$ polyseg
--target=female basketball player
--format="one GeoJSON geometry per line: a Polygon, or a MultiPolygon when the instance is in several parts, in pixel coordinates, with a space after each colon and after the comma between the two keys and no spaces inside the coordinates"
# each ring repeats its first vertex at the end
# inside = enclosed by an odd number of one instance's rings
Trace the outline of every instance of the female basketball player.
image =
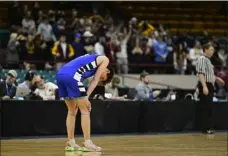
{"type": "Polygon", "coordinates": [[[88,98],[91,94],[99,82],[106,84],[110,82],[115,72],[109,68],[108,69],[109,60],[106,56],[102,56],[95,54],[88,54],[77,58],[73,60],[61,67],[57,74],[56,78],[59,91],[59,96],[65,99],[65,102],[68,108],[68,113],[66,121],[68,139],[66,147],[66,151],[82,150],[91,151],[101,151],[101,148],[97,146],[91,141],[90,134],[91,134],[90,129],[90,117],[91,105],[88,98]],[[80,146],[75,143],[74,137],[75,123],[76,115],[78,111],[78,107],[81,112],[81,124],[85,142],[84,143],[85,148],[81,148],[80,146]],[[87,92],[83,84],[83,80],[92,76],[94,76],[89,85],[87,92]]]}

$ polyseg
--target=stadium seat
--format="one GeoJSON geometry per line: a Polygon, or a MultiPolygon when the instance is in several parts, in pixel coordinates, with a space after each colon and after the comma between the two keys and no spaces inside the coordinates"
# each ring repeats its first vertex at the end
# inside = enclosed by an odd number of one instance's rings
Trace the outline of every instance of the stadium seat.
{"type": "Polygon", "coordinates": [[[188,29],[193,32],[198,32],[204,29],[210,29],[212,33],[219,34],[226,31],[228,24],[226,17],[218,14],[217,13],[221,6],[221,3],[213,2],[206,2],[208,3],[201,2],[197,2],[197,6],[195,2],[169,2],[171,3],[156,2],[148,4],[147,2],[137,2],[139,1],[131,3],[129,2],[117,2],[117,5],[128,12],[131,12],[132,16],[133,16],[139,19],[148,20],[152,24],[163,24],[167,28],[171,29],[176,32],[182,29],[188,29]],[[150,7],[147,5],[151,5],[150,7]],[[213,30],[216,29],[216,31],[213,30]]]}

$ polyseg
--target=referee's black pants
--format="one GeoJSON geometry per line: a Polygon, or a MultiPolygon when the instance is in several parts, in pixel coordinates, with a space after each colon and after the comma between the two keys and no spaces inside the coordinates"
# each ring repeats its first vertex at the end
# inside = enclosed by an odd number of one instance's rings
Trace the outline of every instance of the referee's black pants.
{"type": "Polygon", "coordinates": [[[204,95],[203,91],[203,87],[201,83],[199,82],[198,86],[199,92],[199,107],[200,111],[199,109],[200,129],[203,133],[204,132],[208,130],[210,130],[214,128],[213,121],[212,107],[213,105],[214,87],[212,83],[206,83],[207,87],[209,92],[208,95],[204,95]]]}

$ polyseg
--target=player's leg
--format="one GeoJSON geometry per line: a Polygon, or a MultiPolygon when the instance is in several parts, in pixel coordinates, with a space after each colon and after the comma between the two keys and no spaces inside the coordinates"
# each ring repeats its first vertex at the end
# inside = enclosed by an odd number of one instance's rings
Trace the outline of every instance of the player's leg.
{"type": "Polygon", "coordinates": [[[86,94],[86,90],[82,82],[75,81],[72,77],[70,80],[69,78],[67,82],[67,87],[68,97],[71,99],[75,99],[78,107],[80,109],[81,115],[81,124],[85,140],[85,144],[86,148],[90,151],[100,151],[101,149],[101,148],[94,145],[90,139],[90,116],[91,106],[86,94]]]}
{"type": "Polygon", "coordinates": [[[89,98],[81,98],[77,100],[79,109],[80,109],[81,115],[81,124],[84,136],[85,141],[86,140],[90,140],[90,130],[91,132],[90,127],[90,109],[89,107],[90,103],[88,99],[89,98]]]}
{"type": "Polygon", "coordinates": [[[75,123],[76,117],[78,110],[76,101],[72,100],[65,100],[66,106],[67,104],[68,112],[66,122],[67,132],[68,140],[67,145],[67,149],[71,150],[72,149],[68,147],[68,146],[72,147],[76,149],[80,148],[79,147],[75,142],[74,136],[75,134],[75,123]]]}
{"type": "Polygon", "coordinates": [[[83,97],[85,98],[81,98],[77,100],[77,103],[81,113],[81,124],[83,132],[85,142],[84,143],[85,147],[89,150],[87,151],[101,151],[101,148],[95,145],[91,140],[91,131],[90,116],[91,106],[90,102],[87,97],[83,97]]]}
{"type": "MultiPolygon", "coordinates": [[[[68,139],[66,147],[67,152],[68,151],[74,151],[76,147],[77,148],[78,148],[78,144],[77,146],[74,139],[74,136],[75,122],[77,111],[78,111],[77,107],[77,103],[73,102],[73,100],[65,100],[66,106],[67,104],[68,112],[66,120],[66,123],[68,139]]],[[[60,98],[62,98],[67,99],[65,98],[69,97],[68,89],[67,80],[68,77],[65,75],[57,75],[56,77],[58,89],[59,90],[59,94],[60,98]]]]}

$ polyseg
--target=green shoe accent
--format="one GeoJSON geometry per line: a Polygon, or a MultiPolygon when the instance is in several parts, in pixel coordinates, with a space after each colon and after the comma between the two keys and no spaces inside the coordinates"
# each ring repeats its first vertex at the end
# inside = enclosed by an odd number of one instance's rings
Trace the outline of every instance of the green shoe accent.
{"type": "Polygon", "coordinates": [[[83,147],[81,147],[80,150],[82,152],[90,152],[87,148],[83,147]]]}
{"type": "Polygon", "coordinates": [[[82,151],[83,150],[82,147],[80,147],[76,150],[78,151],[82,151]]]}
{"type": "Polygon", "coordinates": [[[66,151],[69,151],[72,152],[76,150],[72,147],[68,146],[67,146],[65,148],[66,151]]]}

